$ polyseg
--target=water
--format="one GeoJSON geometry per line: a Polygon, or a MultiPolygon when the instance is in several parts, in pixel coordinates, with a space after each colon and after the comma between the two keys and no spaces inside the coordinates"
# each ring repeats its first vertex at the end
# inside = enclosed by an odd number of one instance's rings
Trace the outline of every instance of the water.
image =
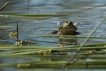
{"type": "MultiPolygon", "coordinates": [[[[77,31],[81,33],[82,34],[76,36],[87,36],[93,29],[101,20],[105,15],[106,7],[104,6],[102,7],[100,7],[85,11],[77,12],[79,13],[70,14],[66,16],[58,17],[46,18],[42,18],[38,19],[38,18],[33,19],[23,18],[14,18],[4,17],[0,17],[0,45],[14,45],[16,39],[14,38],[10,38],[9,36],[9,32],[14,31],[16,31],[16,24],[19,24],[19,39],[23,40],[27,40],[36,42],[36,44],[34,45],[43,46],[56,46],[56,42],[58,42],[58,39],[56,38],[50,38],[38,37],[34,35],[51,35],[51,33],[52,31],[57,29],[56,24],[58,22],[66,20],[76,22],[80,22],[80,26],[77,31]],[[9,27],[4,27],[7,26],[9,27]]],[[[100,1],[102,0],[21,0],[23,1],[15,0],[8,0],[9,3],[7,7],[1,11],[0,10],[0,14],[38,14],[59,13],[75,12],[78,11],[95,6],[96,6],[100,5],[105,4],[106,1],[104,0],[100,1]]],[[[30,57],[28,58],[13,58],[9,57],[11,58],[0,58],[1,62],[0,63],[2,64],[14,62],[13,63],[19,62],[30,61],[30,59],[37,61],[36,60],[36,59],[30,57]]],[[[104,36],[106,35],[105,30],[106,32],[105,25],[106,21],[105,20],[102,24],[93,35],[96,36],[104,36]]],[[[106,42],[106,40],[104,39],[92,39],[88,41],[87,44],[92,43],[97,43],[106,42]]],[[[15,68],[2,68],[0,71],[17,71],[15,70],[22,71],[26,71],[28,70],[24,70],[15,68]]],[[[92,69],[88,70],[85,69],[83,70],[82,69],[78,70],[71,69],[72,71],[105,71],[105,69],[95,70],[92,69]]],[[[8,1],[6,0],[0,0],[0,7],[6,2],[8,1]]],[[[78,44],[82,43],[82,41],[84,40],[80,39],[78,40],[78,44]]],[[[2,52],[6,52],[8,51],[4,51],[2,52]]],[[[40,69],[41,71],[43,70],[41,69],[40,69]]],[[[67,70],[65,71],[70,71],[68,70],[67,70]]],[[[28,71],[30,71],[29,69],[28,71]]]]}

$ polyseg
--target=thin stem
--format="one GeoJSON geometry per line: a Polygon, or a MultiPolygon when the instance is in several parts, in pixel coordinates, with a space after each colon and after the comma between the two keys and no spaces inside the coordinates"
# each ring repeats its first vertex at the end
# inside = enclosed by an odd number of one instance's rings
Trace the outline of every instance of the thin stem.
{"type": "Polygon", "coordinates": [[[2,10],[7,6],[8,2],[7,2],[0,8],[0,12],[2,10]]]}
{"type": "Polygon", "coordinates": [[[18,23],[17,25],[17,29],[16,27],[17,33],[17,40],[16,38],[17,42],[19,40],[18,36],[19,34],[18,27],[18,23]]]}

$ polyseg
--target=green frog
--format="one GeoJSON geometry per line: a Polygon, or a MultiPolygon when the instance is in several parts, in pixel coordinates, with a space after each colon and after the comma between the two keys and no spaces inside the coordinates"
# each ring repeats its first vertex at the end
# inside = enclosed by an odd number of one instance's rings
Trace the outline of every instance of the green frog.
{"type": "MultiPolygon", "coordinates": [[[[74,38],[76,39],[70,38],[71,39],[66,39],[65,36],[62,35],[74,35],[80,34],[77,32],[77,29],[79,25],[79,23],[74,23],[74,25],[72,21],[69,21],[71,22],[66,21],[63,23],[57,23],[58,28],[59,42],[57,45],[59,46],[57,47],[62,47],[60,46],[64,47],[64,44],[61,44],[65,42],[65,43],[72,44],[77,44],[77,40],[79,39],[74,38]],[[62,36],[63,36],[63,37],[62,38],[62,36]]],[[[71,36],[69,36],[69,37],[70,37],[71,36]]]]}
{"type": "Polygon", "coordinates": [[[65,21],[58,29],[58,34],[61,35],[59,34],[64,35],[76,35],[77,34],[76,29],[77,31],[77,25],[79,25],[75,23],[75,26],[72,21],[69,22],[65,21]]]}

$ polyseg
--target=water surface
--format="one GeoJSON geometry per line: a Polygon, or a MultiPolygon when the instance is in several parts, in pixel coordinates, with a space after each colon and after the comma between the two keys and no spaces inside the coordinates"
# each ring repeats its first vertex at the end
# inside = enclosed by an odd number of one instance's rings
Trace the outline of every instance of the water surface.
{"type": "MultiPolygon", "coordinates": [[[[9,36],[9,32],[14,31],[16,31],[16,26],[18,23],[19,27],[19,39],[23,40],[27,40],[36,42],[35,46],[36,45],[41,46],[56,46],[56,44],[58,41],[58,39],[56,38],[50,38],[38,37],[34,35],[51,35],[51,32],[58,29],[57,28],[56,23],[59,22],[64,21],[64,20],[76,22],[80,22],[80,26],[77,31],[81,33],[82,34],[76,36],[86,36],[90,33],[91,33],[95,26],[99,23],[100,23],[101,19],[105,16],[106,7],[104,6],[102,7],[100,7],[85,11],[82,11],[77,13],[73,13],[66,16],[55,17],[49,18],[39,18],[41,19],[35,18],[20,18],[0,17],[0,45],[15,45],[15,38],[10,38],[9,36]],[[7,26],[9,27],[6,27],[7,26]]],[[[8,14],[54,14],[58,13],[60,14],[64,13],[80,11],[81,10],[92,7],[105,4],[106,2],[105,0],[68,0],[21,0],[0,0],[0,8],[5,2],[9,2],[7,7],[1,11],[0,10],[0,15],[5,14],[5,15],[8,14]]],[[[31,57],[28,58],[0,58],[0,64],[10,63],[14,63],[27,61],[34,60],[38,60],[31,57]]],[[[104,36],[106,35],[105,31],[106,31],[105,25],[106,21],[105,20],[102,24],[93,35],[96,36],[104,36]]],[[[106,40],[104,39],[90,39],[87,43],[87,44],[92,43],[97,43],[106,42],[106,40]]],[[[2,68],[0,71],[17,71],[15,70],[22,71],[27,71],[23,69],[23,70],[15,68],[2,68]]],[[[80,69],[76,70],[77,69],[71,69],[71,71],[100,71],[105,71],[105,69],[97,70],[89,69],[91,70],[82,69],[84,70],[80,69]]],[[[83,39],[79,39],[78,42],[78,44],[81,44],[83,41],[83,39]]],[[[37,71],[37,69],[33,70],[31,71],[37,71]]],[[[67,69],[66,71],[70,71],[70,70],[67,69]]],[[[41,71],[43,70],[41,69],[40,69],[41,71]]],[[[6,52],[5,50],[4,52],[6,52]]],[[[29,71],[31,70],[27,70],[29,71]]]]}

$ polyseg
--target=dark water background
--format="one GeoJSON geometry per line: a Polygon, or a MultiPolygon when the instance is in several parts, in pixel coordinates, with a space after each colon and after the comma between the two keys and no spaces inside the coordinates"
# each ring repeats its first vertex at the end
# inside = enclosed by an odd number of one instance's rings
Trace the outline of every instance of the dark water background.
{"type": "MultiPolygon", "coordinates": [[[[31,19],[25,18],[16,18],[0,17],[0,45],[15,45],[15,38],[10,38],[9,36],[9,32],[12,31],[16,31],[16,24],[19,24],[19,38],[22,40],[27,40],[36,42],[36,45],[41,46],[56,46],[56,42],[58,42],[58,39],[56,38],[50,38],[38,37],[34,35],[51,35],[51,33],[52,31],[57,29],[56,24],[58,22],[66,20],[76,22],[80,22],[80,26],[77,31],[81,33],[82,34],[76,36],[87,36],[93,29],[101,20],[105,15],[106,10],[106,6],[102,6],[104,7],[100,7],[85,11],[79,12],[80,13],[70,14],[66,16],[58,17],[47,18],[45,19],[39,18],[41,19],[35,18],[31,19]]],[[[9,2],[7,7],[1,11],[0,10],[0,15],[5,14],[49,14],[54,13],[52,14],[59,13],[63,13],[79,11],[81,10],[95,6],[101,5],[106,3],[106,0],[0,0],[0,7],[4,4],[6,3],[4,2],[9,2]]],[[[10,63],[15,62],[22,62],[26,61],[35,60],[34,58],[0,58],[0,64],[10,63]]],[[[106,34],[106,30],[105,25],[106,27],[106,21],[103,22],[103,23],[97,30],[93,35],[96,36],[105,36],[106,34]]],[[[95,43],[106,42],[106,40],[104,39],[92,39],[88,41],[87,44],[90,43],[95,43]]],[[[82,69],[78,70],[76,69],[72,69],[71,71],[105,71],[104,69],[96,70],[88,69],[90,70],[82,69]]],[[[5,69],[1,69],[0,71],[17,71],[17,68],[3,68],[5,69]]],[[[84,40],[80,39],[78,40],[78,44],[79,44],[84,40]]],[[[41,71],[44,69],[40,69],[41,71]]],[[[27,71],[25,70],[21,70],[23,71],[27,71]]],[[[66,70],[66,71],[70,71],[70,70],[66,70]]],[[[21,71],[20,69],[18,71],[21,71]]]]}

